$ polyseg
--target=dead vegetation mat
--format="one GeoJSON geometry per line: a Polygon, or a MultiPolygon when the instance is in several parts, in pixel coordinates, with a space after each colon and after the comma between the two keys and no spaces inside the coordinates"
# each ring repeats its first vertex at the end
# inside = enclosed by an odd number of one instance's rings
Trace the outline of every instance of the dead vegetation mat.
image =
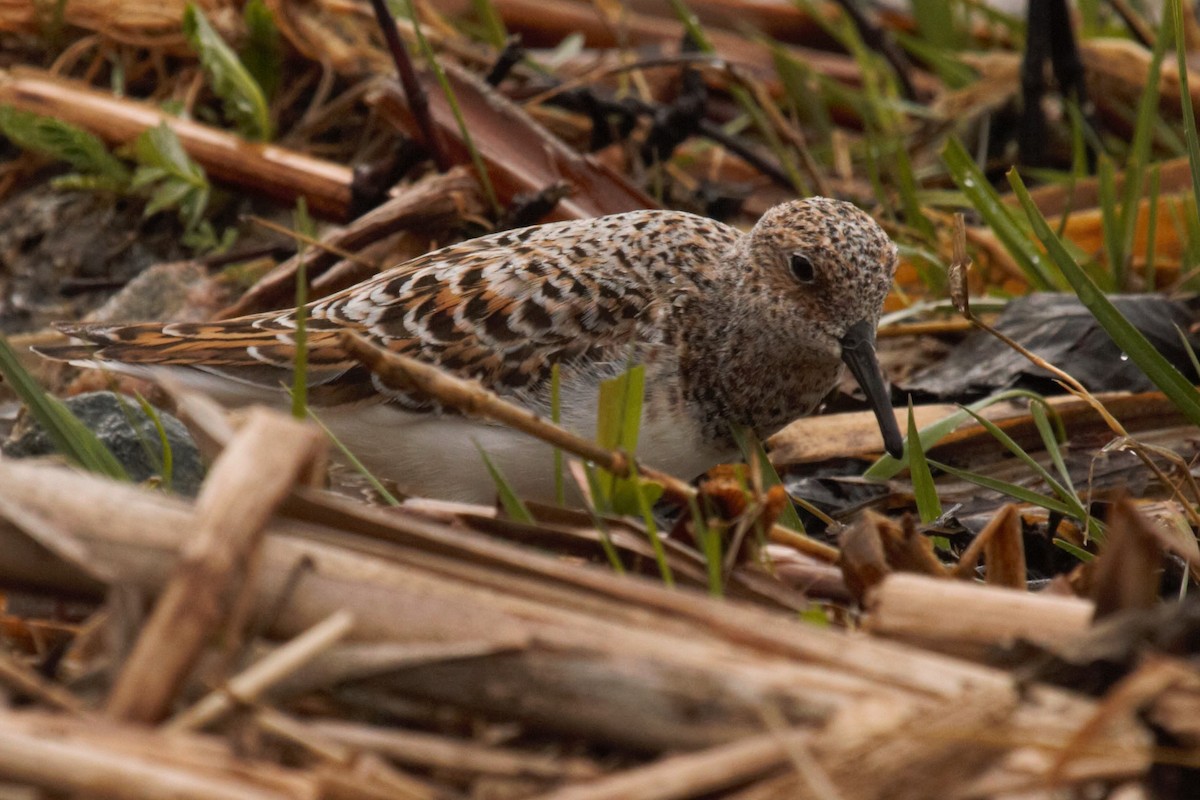
{"type": "MultiPolygon", "coordinates": [[[[719,471],[699,488],[659,475],[680,514],[663,547],[674,585],[666,586],[642,521],[532,506],[528,522],[497,509],[415,500],[389,509],[360,487],[327,490],[328,443],[316,428],[264,409],[232,417],[194,394],[157,395],[181,414],[213,462],[197,498],[114,482],[51,461],[0,460],[0,576],[6,593],[0,673],[0,779],[5,794],[139,798],[876,798],[1200,797],[1196,601],[1161,601],[1199,578],[1193,430],[1157,392],[1099,391],[1049,400],[1070,441],[1070,472],[1088,485],[1088,511],[1108,520],[1104,548],[1088,538],[1088,524],[941,474],[937,490],[949,514],[921,525],[905,473],[869,485],[856,476],[881,447],[870,413],[851,411],[799,420],[769,443],[796,494],[824,498],[805,537],[777,525],[785,494],[719,471]],[[731,545],[717,582],[690,534],[686,510],[696,498],[731,545]],[[818,469],[850,461],[853,477],[818,469]]],[[[458,107],[422,68],[427,115],[401,90],[369,4],[347,0],[265,1],[280,36],[280,81],[270,105],[275,138],[255,142],[225,118],[182,31],[183,2],[0,0],[0,104],[72,123],[116,148],[165,123],[215,186],[208,219],[241,233],[232,250],[179,248],[184,222],[164,214],[147,218],[46,183],[59,169],[38,156],[5,149],[0,196],[20,220],[0,231],[4,329],[36,344],[53,318],[205,320],[291,305],[301,264],[317,298],[440,244],[489,229],[664,205],[745,220],[802,189],[857,200],[904,238],[893,189],[867,179],[850,155],[872,124],[854,103],[832,104],[823,122],[779,110],[797,59],[810,86],[861,87],[873,79],[829,37],[836,6],[693,1],[714,52],[700,58],[667,3],[417,3],[421,20],[458,107]],[[456,27],[488,7],[554,70],[536,69],[456,27]],[[298,197],[325,227],[299,251],[287,230],[298,197]],[[729,127],[747,98],[764,110],[756,133],[729,127]],[[833,151],[819,163],[805,153],[823,124],[833,151]]],[[[901,82],[925,111],[906,128],[908,157],[928,164],[950,126],[978,130],[1013,112],[1020,66],[1002,25],[979,23],[974,82],[959,88],[918,67],[901,82]]],[[[1149,251],[1158,287],[1181,281],[1188,223],[1172,212],[1191,180],[1179,160],[1160,166],[1161,193],[1136,215],[1134,272],[1144,274],[1149,251]]],[[[1081,46],[1099,117],[1119,132],[1143,89],[1151,51],[1093,38],[1081,46]]],[[[942,316],[883,328],[886,365],[898,381],[938,358],[969,324],[942,316]]],[[[1038,192],[1038,204],[1083,251],[1103,248],[1096,180],[1038,192]]],[[[968,420],[929,454],[1006,481],[1022,468],[981,421],[968,420]]],[[[977,263],[963,290],[1027,290],[1021,271],[992,230],[975,224],[962,235],[977,263]]],[[[1027,402],[990,405],[985,419],[1048,464],[1027,402]]],[[[202,0],[195,4],[235,46],[251,36],[240,2],[202,0]]],[[[914,250],[906,250],[892,309],[933,297],[914,250]]],[[[931,210],[938,253],[951,261],[950,217],[931,210]]],[[[578,445],[577,456],[625,470],[624,456],[578,445]]],[[[914,408],[918,427],[955,413],[953,404],[914,408]]],[[[1162,96],[1179,91],[1178,73],[1163,68],[1162,96]]],[[[879,19],[903,34],[914,22],[895,13],[879,19]]],[[[415,49],[413,25],[401,19],[396,30],[415,49]]]]}

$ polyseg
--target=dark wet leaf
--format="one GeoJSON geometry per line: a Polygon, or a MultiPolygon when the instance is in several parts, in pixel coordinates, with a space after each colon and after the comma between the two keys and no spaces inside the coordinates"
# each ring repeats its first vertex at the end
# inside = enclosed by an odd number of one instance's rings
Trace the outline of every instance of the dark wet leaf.
{"type": "MultiPolygon", "coordinates": [[[[1152,391],[1155,387],[1137,365],[1123,355],[1092,315],[1073,294],[1039,293],[1012,301],[995,324],[996,329],[1072,375],[1091,391],[1152,391]]],[[[961,401],[986,395],[999,390],[1018,387],[1051,394],[1062,392],[1049,373],[1033,366],[1028,360],[992,336],[982,331],[970,334],[947,358],[916,374],[900,388],[926,397],[961,401]]],[[[1181,344],[1175,326],[1186,329],[1195,315],[1187,304],[1157,295],[1112,296],[1115,307],[1178,369],[1195,381],[1186,349],[1181,344]]]]}

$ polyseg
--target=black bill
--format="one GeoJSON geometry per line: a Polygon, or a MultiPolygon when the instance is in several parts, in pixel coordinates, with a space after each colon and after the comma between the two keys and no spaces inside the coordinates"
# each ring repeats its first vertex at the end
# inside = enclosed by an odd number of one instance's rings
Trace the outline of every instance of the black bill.
{"type": "Polygon", "coordinates": [[[875,328],[870,320],[861,320],[853,325],[841,339],[842,359],[848,367],[862,389],[878,421],[887,453],[896,458],[901,458],[903,454],[903,438],[896,421],[885,382],[875,353],[875,328]]]}

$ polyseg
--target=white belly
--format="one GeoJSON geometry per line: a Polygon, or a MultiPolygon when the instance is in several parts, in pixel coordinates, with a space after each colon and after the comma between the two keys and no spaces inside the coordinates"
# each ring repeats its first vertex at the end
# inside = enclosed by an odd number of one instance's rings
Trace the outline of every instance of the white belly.
{"type": "MultiPolygon", "coordinates": [[[[496,497],[496,487],[479,452],[484,451],[522,498],[553,503],[555,482],[553,449],[535,438],[503,426],[461,417],[411,413],[380,405],[356,409],[317,411],[322,420],[374,475],[394,481],[405,493],[468,502],[490,503],[496,497]]],[[[643,424],[639,440],[639,458],[649,465],[687,480],[735,454],[703,445],[698,429],[687,416],[682,419],[653,415],[643,424]]],[[[569,416],[590,420],[585,424],[574,424],[576,420],[564,419],[565,426],[590,439],[594,434],[594,407],[569,416]]],[[[565,476],[568,501],[580,498],[569,475],[565,476]]]]}

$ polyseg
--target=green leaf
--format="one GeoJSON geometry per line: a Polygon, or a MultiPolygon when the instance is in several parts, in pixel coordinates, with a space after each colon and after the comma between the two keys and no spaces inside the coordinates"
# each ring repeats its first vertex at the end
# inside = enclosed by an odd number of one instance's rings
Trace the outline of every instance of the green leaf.
{"type": "Polygon", "coordinates": [[[1042,242],[1053,261],[1072,286],[1080,300],[1089,310],[1117,345],[1193,424],[1200,425],[1200,397],[1192,384],[1150,344],[1143,334],[1130,324],[1069,254],[1037,208],[1016,171],[1012,169],[1009,173],[1009,180],[1037,236],[1042,242]]]}
{"type": "Polygon", "coordinates": [[[18,110],[9,105],[0,105],[0,132],[18,147],[58,161],[64,161],[84,175],[105,179],[120,191],[130,182],[130,171],[123,162],[112,154],[98,137],[71,124],[49,117],[18,110]]]}
{"type": "Polygon", "coordinates": [[[1043,290],[1066,288],[1060,281],[1056,281],[1028,235],[1020,228],[1012,211],[1001,202],[998,194],[989,183],[960,142],[951,136],[942,150],[941,157],[953,179],[989,227],[1014,259],[1033,288],[1043,290]]]}
{"type": "Polygon", "coordinates": [[[263,0],[248,0],[243,11],[243,18],[247,31],[247,38],[240,54],[240,60],[266,98],[274,97],[282,77],[283,63],[283,52],[280,35],[271,11],[263,0]]]}
{"type": "Polygon", "coordinates": [[[908,400],[908,408],[907,437],[906,442],[910,465],[910,474],[913,486],[914,497],[920,518],[923,523],[930,523],[942,516],[942,509],[931,472],[922,448],[913,412],[911,395],[908,400]]]}
{"type": "Polygon", "coordinates": [[[60,401],[44,392],[22,365],[6,339],[0,335],[0,372],[14,392],[25,404],[50,438],[59,452],[87,470],[119,480],[130,481],[125,469],[106,446],[60,401]]]}
{"type": "Polygon", "coordinates": [[[235,123],[242,134],[255,140],[269,140],[272,134],[269,110],[263,90],[231,49],[210,24],[204,14],[196,5],[188,3],[183,14],[183,32],[209,77],[213,90],[222,101],[225,114],[235,123]]]}

